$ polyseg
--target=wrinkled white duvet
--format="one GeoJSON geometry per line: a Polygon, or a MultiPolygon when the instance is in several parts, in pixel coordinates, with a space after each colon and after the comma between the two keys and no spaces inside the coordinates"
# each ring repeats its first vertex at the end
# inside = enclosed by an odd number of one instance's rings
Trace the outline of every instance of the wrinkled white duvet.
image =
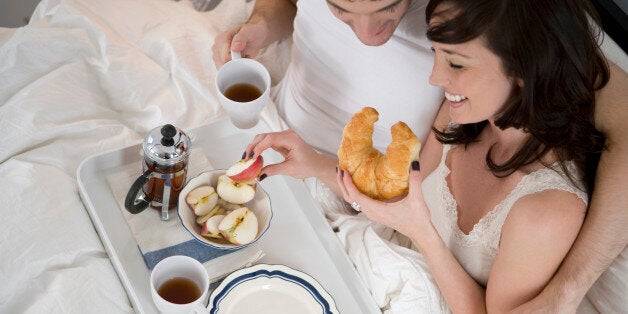
{"type": "MultiPolygon", "coordinates": [[[[78,193],[76,171],[81,161],[94,154],[139,143],[150,129],[169,122],[185,130],[225,117],[213,89],[215,69],[211,57],[211,46],[215,35],[233,25],[246,21],[254,1],[226,0],[209,12],[197,12],[189,1],[151,0],[42,0],[28,26],[17,29],[0,28],[0,255],[0,313],[109,313],[134,312],[78,193]]],[[[390,313],[408,312],[416,304],[423,304],[435,312],[445,308],[418,253],[400,247],[392,239],[390,231],[337,210],[340,205],[326,209],[333,227],[341,227],[339,237],[378,304],[390,313]]],[[[289,40],[268,48],[259,58],[270,70],[274,83],[281,78],[289,57],[289,40]]],[[[264,117],[275,129],[281,128],[281,122],[274,110],[267,110],[264,117]]]]}
{"type": "MultiPolygon", "coordinates": [[[[240,0],[224,1],[210,12],[197,12],[189,1],[145,0],[45,0],[40,3],[28,26],[16,29],[0,28],[0,211],[0,313],[112,313],[133,311],[120,282],[78,193],[76,171],[81,161],[93,154],[139,143],[150,129],[168,122],[187,130],[225,116],[217,101],[212,84],[215,71],[210,48],[217,33],[237,23],[245,21],[253,4],[240,0]]],[[[263,57],[273,74],[288,60],[263,57]]]]}

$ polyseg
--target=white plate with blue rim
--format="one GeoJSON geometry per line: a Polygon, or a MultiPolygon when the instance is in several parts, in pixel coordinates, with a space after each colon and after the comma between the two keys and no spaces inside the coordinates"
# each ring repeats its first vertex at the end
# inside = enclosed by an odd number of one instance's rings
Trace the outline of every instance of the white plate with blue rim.
{"type": "Polygon", "coordinates": [[[260,264],[238,270],[226,277],[210,296],[208,306],[209,314],[244,313],[252,313],[261,314],[270,313],[274,314],[293,313],[307,314],[311,313],[322,314],[338,314],[335,302],[329,294],[314,278],[307,274],[284,265],[260,264]]]}

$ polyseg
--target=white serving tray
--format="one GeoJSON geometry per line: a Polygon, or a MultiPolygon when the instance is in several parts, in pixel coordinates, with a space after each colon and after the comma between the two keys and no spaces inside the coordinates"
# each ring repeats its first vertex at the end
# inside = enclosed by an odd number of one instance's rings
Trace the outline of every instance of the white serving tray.
{"type": "MultiPolygon", "coordinates": [[[[257,244],[266,255],[258,262],[270,264],[282,264],[304,272],[315,278],[333,297],[340,313],[381,313],[323,215],[322,210],[314,201],[302,181],[285,176],[272,176],[260,182],[271,198],[274,214],[270,229],[257,244]]],[[[150,273],[144,262],[135,240],[107,183],[106,176],[119,168],[133,164],[141,165],[140,144],[92,156],[83,161],[77,170],[77,176],[79,191],[102,242],[135,310],[140,313],[152,313],[157,312],[150,295],[149,282],[150,273]]],[[[201,150],[215,168],[226,168],[240,158],[246,146],[256,134],[270,131],[266,124],[261,123],[249,130],[238,130],[226,119],[185,132],[193,139],[192,150],[201,150]]],[[[266,163],[277,163],[283,159],[277,152],[268,151],[263,154],[266,163]]],[[[173,209],[170,219],[178,219],[173,209]]]]}

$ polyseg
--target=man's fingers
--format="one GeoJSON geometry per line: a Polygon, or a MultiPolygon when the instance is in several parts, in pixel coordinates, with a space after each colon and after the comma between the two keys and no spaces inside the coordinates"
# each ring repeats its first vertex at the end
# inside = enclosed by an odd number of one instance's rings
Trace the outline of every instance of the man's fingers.
{"type": "Polygon", "coordinates": [[[212,58],[215,64],[217,69],[218,69],[227,62],[231,59],[230,54],[231,47],[233,43],[234,36],[241,30],[242,26],[237,26],[224,32],[215,37],[215,41],[211,48],[212,52],[212,58]]]}
{"type": "Polygon", "coordinates": [[[230,51],[238,52],[242,52],[246,47],[247,46],[247,42],[246,38],[239,33],[234,36],[230,46],[230,51]]]}
{"type": "Polygon", "coordinates": [[[251,58],[256,57],[259,51],[260,47],[256,47],[254,40],[257,32],[252,31],[255,29],[245,25],[236,33],[234,35],[231,41],[230,50],[228,53],[230,54],[230,51],[240,52],[242,57],[251,58]]]}

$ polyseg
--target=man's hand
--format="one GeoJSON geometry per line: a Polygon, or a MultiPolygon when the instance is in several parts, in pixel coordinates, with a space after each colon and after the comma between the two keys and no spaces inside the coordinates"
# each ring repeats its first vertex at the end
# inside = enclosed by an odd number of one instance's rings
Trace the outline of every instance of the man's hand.
{"type": "Polygon", "coordinates": [[[292,33],[294,18],[296,14],[296,0],[256,0],[253,10],[248,21],[244,24],[236,26],[218,35],[215,39],[212,49],[212,57],[217,69],[218,69],[225,63],[231,60],[230,51],[240,52],[242,57],[255,58],[260,52],[260,50],[279,40],[288,36],[292,33]]]}
{"type": "Polygon", "coordinates": [[[213,45],[212,46],[212,57],[217,69],[218,69],[225,63],[232,59],[229,51],[240,52],[243,57],[254,58],[258,55],[261,49],[265,47],[265,42],[268,30],[263,24],[259,23],[256,24],[250,23],[236,26],[220,34],[216,37],[213,45]]]}

